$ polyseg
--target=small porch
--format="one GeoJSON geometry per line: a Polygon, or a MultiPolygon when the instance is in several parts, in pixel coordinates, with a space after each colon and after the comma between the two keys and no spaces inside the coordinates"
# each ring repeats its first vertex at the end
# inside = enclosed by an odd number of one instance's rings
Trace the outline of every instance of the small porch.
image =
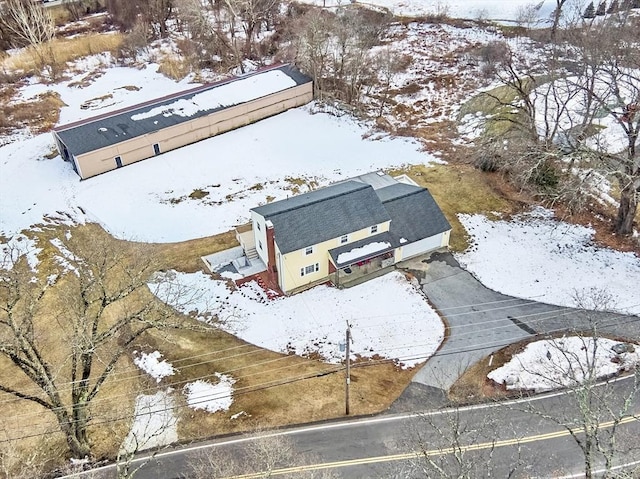
{"type": "Polygon", "coordinates": [[[337,270],[334,274],[334,284],[340,288],[349,288],[363,283],[367,281],[385,274],[394,270],[395,266],[394,262],[385,261],[386,258],[379,257],[371,259],[370,262],[362,265],[355,264],[343,269],[337,270]],[[350,270],[350,272],[345,271],[350,270]]]}
{"type": "Polygon", "coordinates": [[[246,256],[251,259],[257,258],[258,256],[256,248],[255,238],[252,227],[251,222],[246,224],[242,225],[235,228],[236,238],[240,245],[243,249],[246,256]]]}
{"type": "Polygon", "coordinates": [[[248,257],[245,250],[241,245],[233,248],[202,257],[203,262],[209,271],[220,275],[225,278],[234,280],[235,281],[258,274],[267,270],[267,267],[257,254],[253,257],[248,257]]]}

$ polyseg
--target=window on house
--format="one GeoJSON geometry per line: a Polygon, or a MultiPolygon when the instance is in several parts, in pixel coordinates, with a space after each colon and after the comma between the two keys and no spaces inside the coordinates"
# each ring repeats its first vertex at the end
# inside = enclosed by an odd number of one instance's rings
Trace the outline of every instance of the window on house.
{"type": "Polygon", "coordinates": [[[154,153],[155,155],[159,155],[160,153],[160,148],[159,144],[155,143],[157,144],[153,144],[154,153]]]}
{"type": "Polygon", "coordinates": [[[348,242],[348,235],[343,235],[340,239],[340,243],[343,244],[348,242]]]}
{"type": "Polygon", "coordinates": [[[261,251],[263,248],[262,244],[260,240],[258,240],[258,246],[261,251]]]}
{"type": "Polygon", "coordinates": [[[261,230],[260,223],[258,222],[256,222],[256,225],[259,232],[261,230]]]}
{"type": "Polygon", "coordinates": [[[303,276],[311,274],[319,271],[319,263],[314,263],[316,264],[309,265],[302,268],[301,269],[301,276],[303,276]]]}
{"type": "Polygon", "coordinates": [[[378,229],[378,225],[375,225],[371,226],[371,234],[377,233],[378,229]]]}
{"type": "Polygon", "coordinates": [[[305,248],[305,255],[309,255],[313,253],[313,248],[312,246],[305,248]]]}
{"type": "Polygon", "coordinates": [[[120,156],[116,156],[115,159],[116,167],[119,168],[123,166],[121,157],[120,156]]]}

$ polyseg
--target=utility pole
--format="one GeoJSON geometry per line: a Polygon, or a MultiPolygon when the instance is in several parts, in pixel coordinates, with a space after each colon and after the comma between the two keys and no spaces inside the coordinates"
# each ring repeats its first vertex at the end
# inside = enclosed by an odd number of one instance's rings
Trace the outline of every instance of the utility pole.
{"type": "Polygon", "coordinates": [[[350,386],[350,348],[351,336],[350,325],[347,320],[346,339],[346,349],[345,347],[346,354],[346,372],[345,395],[345,410],[346,416],[350,414],[349,400],[350,386]]]}

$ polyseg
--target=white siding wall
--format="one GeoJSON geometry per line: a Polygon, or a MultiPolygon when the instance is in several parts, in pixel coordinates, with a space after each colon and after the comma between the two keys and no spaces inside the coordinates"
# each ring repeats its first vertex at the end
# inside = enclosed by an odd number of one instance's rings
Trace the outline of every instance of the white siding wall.
{"type": "Polygon", "coordinates": [[[253,211],[251,211],[252,228],[254,233],[256,246],[255,247],[258,254],[261,260],[266,264],[268,264],[268,256],[266,236],[266,226],[264,217],[260,215],[253,211]],[[261,249],[260,244],[262,247],[261,249]]]}
{"type": "Polygon", "coordinates": [[[402,260],[405,260],[432,250],[437,249],[443,246],[444,235],[449,233],[445,232],[416,242],[404,245],[400,248],[402,260]]]}

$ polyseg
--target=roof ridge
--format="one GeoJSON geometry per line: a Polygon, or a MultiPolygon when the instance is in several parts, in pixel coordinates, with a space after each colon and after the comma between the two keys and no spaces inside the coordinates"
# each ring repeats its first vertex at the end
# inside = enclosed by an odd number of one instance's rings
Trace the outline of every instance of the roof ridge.
{"type": "MultiPolygon", "coordinates": [[[[267,216],[271,217],[290,212],[298,209],[316,204],[345,195],[368,188],[374,189],[371,185],[364,183],[359,184],[360,182],[353,180],[348,180],[343,183],[337,183],[333,185],[329,185],[320,189],[311,191],[288,199],[298,198],[303,195],[312,193],[327,189],[342,184],[351,183],[358,184],[357,188],[352,189],[345,191],[321,198],[316,199],[307,203],[287,208],[267,216]]],[[[286,199],[280,201],[288,201],[286,199]]]]}
{"type": "MultiPolygon", "coordinates": [[[[384,204],[390,202],[410,196],[421,193],[425,191],[428,192],[428,189],[424,187],[420,186],[410,185],[406,184],[406,185],[417,189],[410,191],[409,191],[402,194],[401,195],[392,197],[385,200],[380,200],[384,204]]],[[[390,187],[391,187],[396,185],[390,185],[390,187]]]]}
{"type": "Polygon", "coordinates": [[[245,74],[237,75],[184,90],[163,96],[118,109],[110,112],[107,112],[91,117],[55,127],[53,131],[60,132],[75,128],[82,125],[86,125],[115,116],[162,103],[169,100],[192,94],[195,94],[215,88],[260,74],[292,65],[289,63],[276,63],[245,74]]]}

